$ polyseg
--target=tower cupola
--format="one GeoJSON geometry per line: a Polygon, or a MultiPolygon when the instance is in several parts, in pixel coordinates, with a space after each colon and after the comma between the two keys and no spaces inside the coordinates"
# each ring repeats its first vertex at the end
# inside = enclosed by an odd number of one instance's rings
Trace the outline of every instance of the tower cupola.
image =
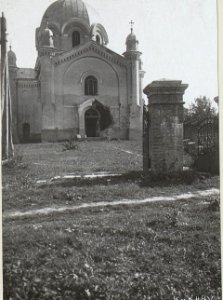
{"type": "Polygon", "coordinates": [[[54,48],[53,36],[53,32],[48,28],[48,24],[47,24],[45,29],[42,30],[40,34],[40,46],[43,47],[47,47],[54,48]]]}
{"type": "Polygon", "coordinates": [[[138,41],[135,34],[134,34],[133,30],[133,26],[134,22],[132,21],[130,22],[131,26],[131,33],[127,36],[126,41],[126,51],[137,51],[138,49],[138,41]]]}
{"type": "Polygon", "coordinates": [[[12,50],[11,48],[12,48],[10,44],[10,50],[8,52],[8,60],[9,66],[17,67],[16,60],[17,60],[16,55],[12,50]]]}

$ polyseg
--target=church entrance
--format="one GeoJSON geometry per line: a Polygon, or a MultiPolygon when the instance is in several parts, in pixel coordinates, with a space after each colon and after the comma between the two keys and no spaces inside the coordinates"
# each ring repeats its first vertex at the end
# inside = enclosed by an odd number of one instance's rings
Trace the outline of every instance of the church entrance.
{"type": "Polygon", "coordinates": [[[100,114],[97,109],[91,108],[85,112],[85,125],[86,133],[87,137],[99,137],[100,133],[100,114]]]}
{"type": "Polygon", "coordinates": [[[28,123],[24,123],[23,126],[23,140],[24,142],[28,142],[30,139],[30,124],[28,123]]]}

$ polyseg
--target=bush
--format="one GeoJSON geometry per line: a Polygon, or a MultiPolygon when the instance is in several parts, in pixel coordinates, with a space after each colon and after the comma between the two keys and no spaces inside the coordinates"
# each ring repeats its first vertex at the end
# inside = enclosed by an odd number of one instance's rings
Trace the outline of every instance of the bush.
{"type": "Polygon", "coordinates": [[[202,153],[198,155],[194,162],[194,166],[196,170],[204,172],[208,172],[212,174],[219,174],[219,150],[213,147],[213,148],[208,149],[204,149],[202,153]]]}
{"type": "Polygon", "coordinates": [[[74,140],[71,139],[69,140],[64,143],[63,144],[63,151],[72,150],[76,150],[78,149],[78,145],[76,144],[74,140]]]}

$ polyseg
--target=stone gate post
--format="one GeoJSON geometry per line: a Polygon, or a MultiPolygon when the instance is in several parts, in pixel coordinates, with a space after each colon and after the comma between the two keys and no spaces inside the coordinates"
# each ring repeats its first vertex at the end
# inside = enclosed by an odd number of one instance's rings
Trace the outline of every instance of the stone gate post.
{"type": "Polygon", "coordinates": [[[183,169],[183,101],[183,95],[188,85],[186,84],[182,84],[182,81],[174,80],[157,80],[159,81],[154,81],[145,87],[143,91],[148,96],[150,118],[149,139],[149,149],[151,161],[151,172],[156,175],[161,174],[175,174],[181,172],[183,169]]]}

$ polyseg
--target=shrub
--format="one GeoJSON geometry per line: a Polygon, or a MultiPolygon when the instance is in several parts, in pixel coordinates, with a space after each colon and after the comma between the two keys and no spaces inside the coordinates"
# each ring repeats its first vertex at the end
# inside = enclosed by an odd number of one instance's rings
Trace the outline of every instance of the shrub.
{"type": "Polygon", "coordinates": [[[71,139],[69,140],[64,143],[63,144],[63,151],[72,150],[77,150],[78,148],[78,146],[73,139],[71,139]]]}
{"type": "Polygon", "coordinates": [[[207,172],[214,174],[219,174],[219,150],[215,147],[211,147],[213,148],[204,149],[197,157],[194,162],[194,166],[198,171],[207,172]]]}

